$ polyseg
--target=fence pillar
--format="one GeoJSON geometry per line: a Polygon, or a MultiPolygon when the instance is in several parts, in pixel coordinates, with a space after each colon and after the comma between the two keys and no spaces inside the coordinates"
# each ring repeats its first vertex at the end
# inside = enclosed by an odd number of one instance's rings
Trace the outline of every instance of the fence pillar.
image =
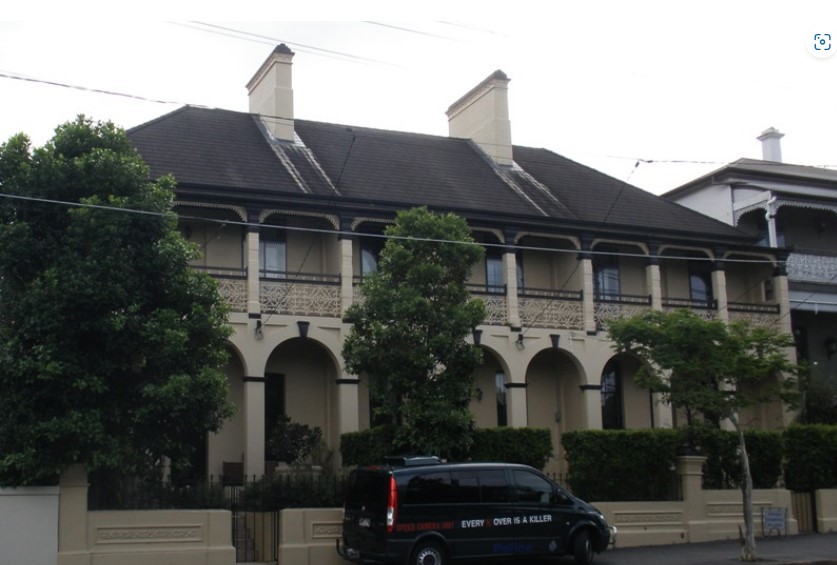
{"type": "Polygon", "coordinates": [[[90,565],[91,561],[87,541],[87,505],[88,487],[87,472],[83,465],[73,465],[62,474],[59,484],[58,555],[57,565],[90,565]]]}
{"type": "Polygon", "coordinates": [[[706,539],[707,522],[705,512],[705,502],[702,487],[702,466],[706,460],[705,456],[688,455],[677,457],[677,474],[680,479],[683,498],[684,517],[690,542],[702,541],[706,539]]]}

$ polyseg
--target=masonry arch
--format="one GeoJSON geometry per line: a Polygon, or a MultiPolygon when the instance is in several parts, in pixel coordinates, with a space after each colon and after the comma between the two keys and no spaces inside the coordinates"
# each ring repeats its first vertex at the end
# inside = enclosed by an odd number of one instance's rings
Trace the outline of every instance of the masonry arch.
{"type": "Polygon", "coordinates": [[[244,380],[246,373],[245,365],[240,351],[232,343],[228,343],[229,359],[223,369],[228,381],[228,399],[233,406],[235,411],[232,417],[226,421],[218,432],[209,434],[207,440],[206,473],[210,475],[219,476],[223,474],[223,462],[242,462],[241,446],[246,444],[245,437],[245,423],[246,419],[244,397],[244,380]]]}
{"type": "Polygon", "coordinates": [[[565,350],[550,348],[539,352],[533,357],[526,370],[528,421],[528,426],[550,429],[553,445],[553,459],[546,465],[549,472],[564,472],[566,463],[560,441],[561,435],[568,431],[588,428],[588,418],[584,384],[587,380],[582,364],[574,355],[565,350]]]}
{"type": "Polygon", "coordinates": [[[490,347],[482,346],[483,358],[481,364],[474,370],[474,382],[476,397],[471,401],[470,408],[474,415],[477,427],[484,428],[509,425],[510,422],[506,388],[506,384],[510,381],[510,375],[508,367],[501,355],[490,347]]]}
{"type": "Polygon", "coordinates": [[[623,353],[615,355],[608,360],[601,373],[601,395],[602,425],[603,429],[638,429],[655,427],[654,408],[654,403],[651,392],[637,385],[635,377],[642,365],[642,361],[630,354],[623,353]]]}
{"type": "MultiPolygon", "coordinates": [[[[273,349],[266,362],[264,375],[265,427],[265,439],[266,443],[281,416],[288,416],[293,422],[321,428],[327,448],[336,449],[339,437],[338,422],[335,416],[338,403],[336,382],[339,377],[339,366],[329,348],[314,338],[294,337],[281,342],[273,349]]],[[[272,460],[270,452],[266,445],[265,456],[268,468],[272,460]]]]}

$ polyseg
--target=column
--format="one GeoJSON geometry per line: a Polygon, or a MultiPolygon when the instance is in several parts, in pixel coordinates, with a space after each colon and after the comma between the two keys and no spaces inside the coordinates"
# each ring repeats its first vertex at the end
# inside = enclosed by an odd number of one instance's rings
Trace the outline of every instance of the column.
{"type": "Polygon", "coordinates": [[[785,333],[792,333],[789,286],[786,262],[788,258],[789,253],[783,253],[778,256],[779,264],[774,270],[773,277],[774,299],[779,307],[779,324],[778,329],[785,333]]]}
{"type": "Polygon", "coordinates": [[[244,386],[244,433],[245,437],[244,454],[244,475],[261,477],[265,472],[265,377],[251,376],[243,376],[244,386]]]}
{"type": "Polygon", "coordinates": [[[651,308],[658,311],[662,310],[661,272],[660,267],[659,247],[655,246],[649,246],[649,256],[646,268],[646,292],[651,296],[651,308]]]}
{"type": "Polygon", "coordinates": [[[259,277],[260,271],[259,250],[259,228],[254,225],[258,220],[251,217],[246,236],[247,270],[247,289],[248,303],[247,310],[249,315],[260,314],[260,290],[259,277]]]}
{"type": "Polygon", "coordinates": [[[521,320],[519,310],[519,306],[517,280],[517,263],[515,251],[512,249],[507,249],[504,253],[503,257],[504,267],[504,275],[506,286],[506,294],[508,322],[512,328],[521,328],[521,320]]]}
{"type": "Polygon", "coordinates": [[[78,464],[70,466],[61,476],[59,483],[58,549],[57,565],[87,565],[91,562],[87,542],[87,511],[88,480],[86,471],[83,465],[78,464]]]}
{"type": "Polygon", "coordinates": [[[713,296],[717,304],[718,319],[727,322],[729,321],[729,316],[727,290],[724,267],[722,262],[716,261],[713,266],[713,270],[711,275],[712,281],[712,288],[713,296]]]}
{"type": "Polygon", "coordinates": [[[345,231],[348,227],[345,228],[341,228],[341,233],[338,237],[340,248],[340,253],[341,261],[340,265],[341,285],[341,311],[344,315],[346,310],[353,304],[353,239],[350,235],[346,235],[345,231]]]}
{"type": "Polygon", "coordinates": [[[583,284],[583,315],[584,327],[588,335],[595,335],[596,329],[594,295],[593,265],[592,256],[588,243],[582,243],[582,252],[578,254],[578,259],[581,263],[581,267],[583,284]]]}

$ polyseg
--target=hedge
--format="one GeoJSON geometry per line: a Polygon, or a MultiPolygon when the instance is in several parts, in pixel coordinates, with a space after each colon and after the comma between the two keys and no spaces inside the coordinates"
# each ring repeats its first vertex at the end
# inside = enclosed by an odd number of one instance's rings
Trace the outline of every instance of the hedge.
{"type": "Polygon", "coordinates": [[[784,432],[786,457],[785,472],[785,484],[788,489],[796,491],[810,491],[820,489],[837,488],[837,425],[827,425],[816,424],[812,425],[792,425],[784,432]]]}
{"type": "Polygon", "coordinates": [[[676,493],[672,492],[677,448],[681,441],[681,436],[677,431],[668,429],[648,430],[593,430],[564,432],[561,439],[569,466],[568,483],[573,493],[585,500],[607,501],[667,500],[675,497],[676,493]]]}
{"type": "MultiPolygon", "coordinates": [[[[550,431],[544,428],[520,428],[499,427],[495,428],[479,429],[474,431],[473,444],[466,458],[475,461],[497,461],[527,464],[541,470],[552,456],[552,443],[550,431]]],[[[385,456],[401,454],[405,452],[393,444],[393,433],[390,427],[380,426],[357,432],[341,434],[340,452],[344,466],[380,463],[385,456]]]]}
{"type": "Polygon", "coordinates": [[[469,453],[469,459],[476,461],[498,461],[525,464],[542,470],[553,454],[551,433],[549,429],[543,428],[523,428],[495,427],[475,430],[474,442],[469,453]]]}

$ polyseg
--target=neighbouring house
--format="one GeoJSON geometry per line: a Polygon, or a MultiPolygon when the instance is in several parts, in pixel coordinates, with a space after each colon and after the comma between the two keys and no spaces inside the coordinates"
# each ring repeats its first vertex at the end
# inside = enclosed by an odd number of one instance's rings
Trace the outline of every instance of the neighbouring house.
{"type": "MultiPolygon", "coordinates": [[[[740,159],[666,193],[663,197],[723,221],[755,236],[761,246],[787,249],[778,256],[786,265],[789,290],[790,318],[800,360],[807,360],[823,376],[837,376],[837,242],[837,171],[818,167],[787,164],[782,161],[780,140],[785,135],[770,127],[757,138],[762,144],[763,160],[740,159]]],[[[772,281],[766,281],[762,292],[769,301],[775,292],[772,281]]]]}
{"type": "MultiPolygon", "coordinates": [[[[533,426],[551,429],[556,453],[547,470],[564,471],[560,434],[575,429],[671,427],[677,416],[633,383],[638,360],[614,354],[606,332],[608,319],[649,309],[689,308],[705,317],[726,320],[744,317],[789,331],[787,281],[777,250],[758,245],[760,237],[656,196],[546,150],[513,145],[508,110],[508,76],[497,70],[448,108],[449,138],[302,120],[293,116],[292,51],[280,44],[249,82],[250,113],[186,106],[128,131],[155,178],[170,173],[177,178],[176,208],[184,237],[199,244],[203,255],[193,266],[214,275],[230,308],[232,360],[226,370],[237,414],[219,432],[208,437],[199,464],[214,476],[237,467],[249,475],[262,474],[277,463],[266,444],[266,433],[281,416],[322,429],[328,448],[338,450],[340,434],[367,428],[371,421],[368,383],[364,376],[345,372],[340,348],[349,329],[341,315],[358,296],[356,286],[376,265],[383,230],[400,210],[420,205],[463,216],[488,252],[469,280],[471,292],[486,301],[488,316],[471,337],[485,352],[475,380],[481,393],[471,404],[479,426],[533,426]]],[[[754,409],[753,426],[781,429],[788,417],[779,406],[754,409]]]]}

